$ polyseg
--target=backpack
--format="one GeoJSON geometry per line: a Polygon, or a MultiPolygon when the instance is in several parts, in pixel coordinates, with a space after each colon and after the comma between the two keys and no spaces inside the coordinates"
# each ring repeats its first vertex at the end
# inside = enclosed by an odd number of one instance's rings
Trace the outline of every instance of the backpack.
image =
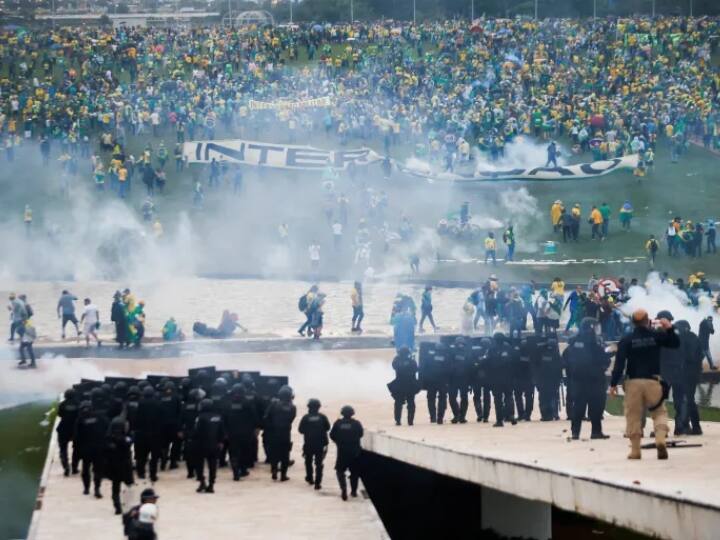
{"type": "Polygon", "coordinates": [[[307,296],[308,295],[304,294],[299,298],[298,303],[298,310],[302,312],[303,312],[307,311],[308,305],[307,296]]]}

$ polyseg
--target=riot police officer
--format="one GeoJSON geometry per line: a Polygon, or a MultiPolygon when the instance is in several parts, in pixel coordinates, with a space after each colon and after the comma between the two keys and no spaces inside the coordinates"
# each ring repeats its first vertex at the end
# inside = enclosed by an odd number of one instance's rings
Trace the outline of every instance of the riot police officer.
{"type": "Polygon", "coordinates": [[[176,469],[180,458],[180,446],[179,441],[181,406],[181,402],[176,393],[174,382],[168,381],[164,383],[159,401],[162,424],[161,470],[165,470],[169,461],[171,470],[176,469]]]}
{"type": "Polygon", "coordinates": [[[307,402],[308,413],[303,416],[299,424],[299,432],[304,436],[303,453],[306,473],[305,480],[308,484],[313,485],[316,490],[321,489],[323,473],[323,464],[329,443],[328,434],[330,428],[330,424],[327,416],[319,412],[321,405],[320,400],[312,398],[307,402]]]}
{"type": "Polygon", "coordinates": [[[127,430],[127,423],[123,417],[119,416],[111,420],[106,445],[106,462],[105,473],[112,483],[112,500],[116,515],[120,515],[122,512],[120,497],[120,487],[123,482],[128,486],[133,485],[133,474],[131,456],[131,440],[128,435],[127,430]]]}
{"type": "Polygon", "coordinates": [[[414,417],[416,408],[415,403],[415,396],[418,391],[417,373],[418,369],[417,363],[412,356],[409,347],[402,347],[392,362],[392,366],[395,372],[395,378],[388,386],[394,401],[394,418],[397,426],[401,425],[402,409],[404,404],[407,404],[407,417],[408,425],[413,425],[414,417]]]}
{"type": "Polygon", "coordinates": [[[264,421],[264,427],[267,438],[267,447],[271,467],[272,479],[277,480],[278,471],[281,475],[280,480],[285,481],[290,480],[287,475],[290,459],[290,452],[292,447],[291,438],[291,432],[292,424],[296,416],[296,406],[292,403],[293,395],[292,389],[285,384],[278,392],[278,397],[272,400],[265,414],[264,421]]]}
{"type": "Polygon", "coordinates": [[[535,386],[533,380],[533,360],[537,357],[538,351],[537,343],[539,337],[532,335],[513,340],[512,344],[514,349],[513,360],[514,367],[513,372],[513,394],[518,416],[518,420],[531,421],[531,417],[534,406],[535,386]]]}
{"type": "Polygon", "coordinates": [[[587,408],[592,427],[591,434],[591,439],[605,439],[609,437],[602,432],[602,421],[606,392],[606,372],[610,364],[611,354],[606,352],[595,331],[596,319],[586,318],[581,321],[579,333],[570,339],[567,347],[563,353],[563,358],[569,378],[572,382],[572,396],[573,402],[571,422],[571,431],[572,439],[577,440],[580,434],[582,420],[587,408]]]}
{"type": "MultiPolygon", "coordinates": [[[[686,399],[685,392],[685,376],[683,371],[684,365],[683,349],[681,348],[660,348],[660,374],[663,380],[669,384],[675,413],[675,419],[674,435],[678,436],[683,434],[683,427],[687,421],[686,399]]],[[[657,313],[657,319],[666,319],[671,322],[674,320],[671,312],[664,310],[657,313]]]]}
{"type": "Polygon", "coordinates": [[[489,376],[496,414],[496,421],[493,427],[503,427],[505,421],[510,421],[513,425],[517,424],[514,414],[514,407],[512,395],[513,358],[514,350],[503,333],[498,332],[494,334],[487,356],[489,376]]]}
{"type": "Polygon", "coordinates": [[[64,400],[59,404],[57,414],[60,420],[56,429],[61,462],[64,472],[64,476],[69,476],[71,469],[73,474],[77,474],[79,460],[75,443],[73,444],[73,448],[71,468],[68,458],[68,445],[73,440],[73,436],[78,416],[78,404],[76,398],[76,392],[72,389],[67,389],[64,394],[64,400]]]}
{"type": "Polygon", "coordinates": [[[683,377],[686,413],[684,425],[680,426],[680,432],[685,435],[702,435],[702,430],[700,424],[699,413],[695,397],[696,391],[703,369],[703,361],[705,354],[699,337],[692,331],[689,322],[680,319],[675,325],[680,341],[680,346],[684,362],[683,371],[683,377]]]}
{"type": "Polygon", "coordinates": [[[562,378],[562,365],[557,338],[553,336],[539,338],[536,345],[538,354],[535,359],[536,363],[535,371],[537,376],[538,395],[541,421],[559,420],[559,389],[562,378]]]}
{"type": "Polygon", "coordinates": [[[187,478],[195,478],[198,456],[196,441],[194,435],[196,420],[199,413],[199,405],[204,396],[204,391],[200,388],[194,388],[189,391],[187,400],[183,404],[180,419],[180,437],[183,443],[183,452],[187,470],[187,478]]]}
{"type": "Polygon", "coordinates": [[[253,442],[255,435],[255,430],[259,422],[253,404],[245,399],[244,387],[240,384],[234,384],[231,390],[230,400],[224,416],[225,420],[225,426],[229,447],[230,463],[232,468],[234,481],[238,481],[242,477],[247,476],[249,467],[252,462],[253,442]]]}
{"type": "Polygon", "coordinates": [[[346,471],[350,472],[351,497],[356,497],[360,474],[359,467],[359,460],[362,450],[360,442],[364,432],[362,424],[353,418],[355,412],[351,406],[346,405],[341,410],[341,418],[335,421],[330,433],[330,437],[337,447],[337,454],[335,467],[338,481],[341,489],[341,498],[347,502],[347,484],[346,471]]]}
{"type": "MultiPolygon", "coordinates": [[[[82,401],[79,408],[79,415],[73,439],[81,462],[81,472],[85,495],[89,494],[91,475],[90,468],[92,472],[95,498],[102,498],[100,489],[103,473],[105,438],[108,428],[108,420],[104,413],[93,409],[91,401],[82,401]]],[[[97,388],[94,390],[101,391],[97,388]]]]}
{"type": "Polygon", "coordinates": [[[193,436],[197,450],[196,476],[200,483],[196,491],[200,493],[214,493],[214,485],[216,478],[219,454],[222,448],[222,444],[225,439],[225,433],[222,415],[214,409],[212,399],[204,398],[201,402],[193,436]],[[204,473],[204,466],[207,461],[208,468],[208,478],[207,484],[204,473]]]}
{"type": "Polygon", "coordinates": [[[156,398],[155,390],[149,385],[142,389],[142,398],[138,405],[135,429],[135,448],[136,470],[138,478],[144,479],[149,457],[149,467],[150,481],[157,482],[157,470],[162,448],[163,423],[161,406],[156,398]]]}
{"type": "Polygon", "coordinates": [[[458,337],[455,341],[454,347],[449,359],[449,403],[453,416],[451,422],[454,424],[467,422],[466,418],[468,406],[468,400],[469,376],[472,368],[471,359],[471,351],[463,337],[458,337]]]}
{"type": "Polygon", "coordinates": [[[471,348],[471,361],[470,374],[469,378],[473,395],[473,403],[476,414],[476,422],[488,422],[490,411],[491,397],[487,365],[487,353],[492,340],[483,337],[479,341],[475,341],[471,348]]]}
{"type": "Polygon", "coordinates": [[[427,390],[427,400],[430,422],[442,424],[447,406],[447,398],[449,369],[446,346],[429,343],[421,343],[420,350],[420,364],[419,371],[421,387],[427,390]]]}

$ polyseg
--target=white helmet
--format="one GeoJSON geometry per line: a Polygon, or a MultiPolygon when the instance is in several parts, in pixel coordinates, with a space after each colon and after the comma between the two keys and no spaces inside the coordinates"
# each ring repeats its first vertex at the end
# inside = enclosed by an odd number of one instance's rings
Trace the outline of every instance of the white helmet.
{"type": "Polygon", "coordinates": [[[154,524],[158,516],[158,512],[156,504],[150,503],[145,503],[140,507],[139,512],[138,519],[140,523],[149,524],[154,524]]]}

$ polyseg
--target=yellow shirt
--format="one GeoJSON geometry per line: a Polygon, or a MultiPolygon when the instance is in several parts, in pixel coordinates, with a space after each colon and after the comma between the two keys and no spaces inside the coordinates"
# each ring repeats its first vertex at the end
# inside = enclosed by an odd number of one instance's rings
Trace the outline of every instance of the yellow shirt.
{"type": "Polygon", "coordinates": [[[591,218],[593,223],[597,225],[601,224],[603,223],[603,219],[602,215],[599,210],[596,208],[592,210],[590,218],[591,218]]]}

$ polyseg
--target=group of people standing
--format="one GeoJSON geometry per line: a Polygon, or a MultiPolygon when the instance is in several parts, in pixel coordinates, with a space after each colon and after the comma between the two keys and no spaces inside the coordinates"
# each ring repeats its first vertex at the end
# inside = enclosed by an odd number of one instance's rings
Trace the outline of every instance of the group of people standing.
{"type": "MultiPolygon", "coordinates": [[[[112,501],[116,514],[122,514],[120,495],[122,485],[131,486],[138,479],[159,482],[159,471],[178,469],[184,459],[188,479],[197,479],[197,493],[214,493],[218,467],[229,465],[235,482],[250,474],[259,459],[259,447],[263,449],[273,480],[287,481],[292,445],[292,427],[297,415],[292,389],[279,377],[264,377],[250,373],[224,372],[214,379],[215,368],[199,368],[177,382],[178,378],[152,377],[142,380],[107,378],[104,383],[84,382],[67,390],[58,408],[59,421],[57,428],[60,459],[66,477],[81,472],[84,494],[88,495],[92,486],[95,499],[102,499],[101,486],[104,477],[112,482],[112,501]]],[[[320,400],[310,399],[307,413],[300,420],[298,429],[303,438],[303,453],[305,461],[305,480],[319,491],[322,486],[324,459],[331,439],[337,446],[336,472],[343,500],[348,497],[346,472],[350,472],[350,496],[357,496],[360,468],[362,426],[354,417],[354,409],[348,405],[342,408],[340,418],[332,424],[320,410],[320,400]]]]}

